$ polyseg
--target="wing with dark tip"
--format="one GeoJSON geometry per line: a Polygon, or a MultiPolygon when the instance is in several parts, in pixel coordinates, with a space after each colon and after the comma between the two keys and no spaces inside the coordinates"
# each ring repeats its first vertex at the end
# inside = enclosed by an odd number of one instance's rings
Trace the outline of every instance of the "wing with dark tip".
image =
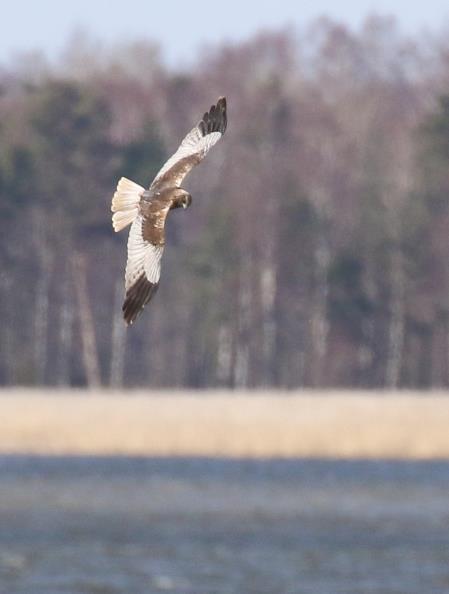
{"type": "Polygon", "coordinates": [[[170,157],[156,176],[151,186],[151,190],[156,190],[166,187],[179,187],[186,176],[196,164],[202,161],[209,151],[220,139],[226,130],[227,124],[227,112],[226,97],[220,97],[216,105],[212,105],[209,111],[205,113],[202,119],[195,128],[188,133],[177,150],[172,157],[170,157]]]}
{"type": "Polygon", "coordinates": [[[127,291],[125,300],[122,309],[124,318],[127,324],[130,325],[134,322],[138,315],[156,292],[158,287],[158,283],[150,283],[143,273],[132,287],[127,291]]]}
{"type": "Polygon", "coordinates": [[[128,256],[125,274],[125,300],[122,308],[125,321],[129,325],[133,323],[138,315],[156,292],[159,284],[161,265],[161,260],[164,249],[164,228],[166,216],[169,208],[156,212],[144,217],[140,212],[132,224],[128,240],[128,256]]]}

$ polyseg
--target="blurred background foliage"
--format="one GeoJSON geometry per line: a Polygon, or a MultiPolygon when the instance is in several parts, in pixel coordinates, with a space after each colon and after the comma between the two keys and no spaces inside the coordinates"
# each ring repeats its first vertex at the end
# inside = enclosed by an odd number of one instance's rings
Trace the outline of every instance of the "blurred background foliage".
{"type": "Polygon", "coordinates": [[[168,69],[152,42],[125,45],[98,56],[88,38],[72,45],[57,65],[29,59],[0,71],[0,354],[1,384],[205,387],[436,387],[449,385],[449,48],[446,38],[405,39],[391,19],[370,18],[358,33],[329,20],[320,20],[300,35],[284,30],[261,33],[240,44],[214,46],[184,73],[168,69]],[[110,201],[120,175],[146,186],[185,134],[220,94],[229,97],[229,127],[225,138],[183,184],[194,196],[191,210],[170,215],[167,226],[168,239],[159,293],[135,325],[127,330],[120,319],[127,234],[114,235],[110,221],[110,201]]]}

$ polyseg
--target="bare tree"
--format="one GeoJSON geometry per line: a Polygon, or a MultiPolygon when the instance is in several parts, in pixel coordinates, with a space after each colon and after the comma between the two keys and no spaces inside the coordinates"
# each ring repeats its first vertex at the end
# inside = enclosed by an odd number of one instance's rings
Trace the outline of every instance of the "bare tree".
{"type": "Polygon", "coordinates": [[[112,317],[111,358],[110,365],[110,372],[109,385],[114,388],[119,388],[123,387],[125,358],[126,338],[126,328],[121,311],[121,307],[123,300],[123,285],[122,278],[116,282],[114,304],[114,311],[112,317]]]}
{"type": "Polygon", "coordinates": [[[52,256],[48,239],[46,236],[46,227],[44,217],[42,212],[36,210],[33,222],[34,242],[38,256],[39,268],[36,286],[34,314],[34,335],[33,339],[34,351],[35,380],[37,384],[44,384],[46,379],[45,375],[47,366],[48,342],[49,291],[50,289],[50,279],[52,263],[52,256]]]}
{"type": "Polygon", "coordinates": [[[82,350],[82,357],[87,384],[89,388],[95,388],[101,386],[101,379],[94,324],[87,285],[85,256],[78,252],[74,252],[72,259],[72,264],[75,287],[78,305],[78,316],[80,327],[82,350]]]}

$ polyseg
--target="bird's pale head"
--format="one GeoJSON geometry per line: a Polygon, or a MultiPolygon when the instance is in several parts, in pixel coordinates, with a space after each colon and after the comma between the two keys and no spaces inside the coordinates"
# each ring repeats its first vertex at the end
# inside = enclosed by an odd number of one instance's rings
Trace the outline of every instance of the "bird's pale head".
{"type": "Polygon", "coordinates": [[[183,200],[182,204],[183,208],[187,208],[191,205],[192,201],[192,197],[190,193],[186,193],[183,198],[183,200]]]}
{"type": "Polygon", "coordinates": [[[177,188],[174,195],[173,204],[172,208],[177,208],[181,207],[185,209],[191,205],[192,201],[192,197],[190,193],[181,188],[177,188]]]}

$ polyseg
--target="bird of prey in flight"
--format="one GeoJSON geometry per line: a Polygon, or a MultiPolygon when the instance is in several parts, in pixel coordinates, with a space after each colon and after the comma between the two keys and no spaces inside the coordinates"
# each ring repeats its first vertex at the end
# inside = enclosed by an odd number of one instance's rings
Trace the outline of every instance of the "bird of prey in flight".
{"type": "Polygon", "coordinates": [[[226,97],[220,97],[194,128],[186,135],[176,152],[170,157],[157,174],[148,190],[124,177],[120,179],[112,200],[111,209],[113,213],[112,220],[113,228],[117,233],[131,223],[127,247],[128,253],[125,275],[125,298],[122,309],[125,322],[130,325],[154,295],[159,285],[161,261],[165,243],[165,221],[170,210],[181,207],[186,208],[192,203],[192,196],[180,186],[184,179],[194,166],[200,163],[225,132],[227,124],[226,97]]]}

